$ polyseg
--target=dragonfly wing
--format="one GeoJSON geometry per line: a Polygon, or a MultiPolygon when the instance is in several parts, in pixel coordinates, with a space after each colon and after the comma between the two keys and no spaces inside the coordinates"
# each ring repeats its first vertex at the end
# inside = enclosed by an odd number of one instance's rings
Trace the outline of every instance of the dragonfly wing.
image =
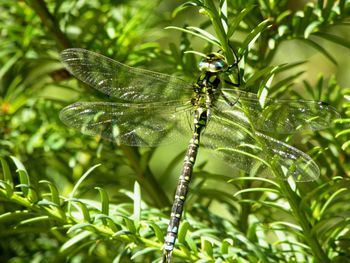
{"type": "Polygon", "coordinates": [[[315,162],[308,155],[293,147],[275,139],[258,132],[254,133],[239,123],[240,119],[233,120],[231,115],[227,116],[226,114],[215,112],[211,118],[207,127],[204,132],[202,141],[205,146],[212,149],[227,162],[231,166],[247,172],[248,173],[254,172],[258,176],[265,176],[270,177],[282,175],[284,180],[292,177],[297,181],[308,181],[315,180],[319,175],[319,169],[315,162]]]}
{"type": "Polygon", "coordinates": [[[177,103],[132,104],[124,103],[102,102],[79,102],[68,106],[61,110],[60,114],[60,118],[65,124],[74,128],[87,135],[97,135],[114,142],[132,146],[154,146],[171,142],[186,133],[186,130],[190,131],[190,126],[187,118],[190,111],[190,105],[185,103],[181,104],[177,103]]]}
{"type": "Polygon", "coordinates": [[[264,104],[261,104],[256,94],[230,89],[222,89],[223,97],[220,98],[216,106],[221,111],[230,116],[234,119],[238,119],[257,130],[268,132],[282,133],[287,134],[297,130],[320,130],[331,126],[333,120],[340,117],[339,113],[331,106],[323,102],[300,100],[280,100],[268,99],[264,100],[264,104]]]}
{"type": "Polygon", "coordinates": [[[102,92],[112,97],[115,97],[123,101],[138,103],[144,103],[177,100],[183,98],[190,98],[193,90],[192,85],[176,77],[143,69],[133,68],[96,53],[83,49],[73,48],[64,50],[60,55],[62,62],[69,72],[80,80],[102,92]]]}

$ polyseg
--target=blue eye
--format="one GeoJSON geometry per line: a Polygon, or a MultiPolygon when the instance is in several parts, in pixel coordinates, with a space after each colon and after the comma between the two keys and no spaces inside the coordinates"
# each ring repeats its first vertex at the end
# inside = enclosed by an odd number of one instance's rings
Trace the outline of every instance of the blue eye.
{"type": "Polygon", "coordinates": [[[222,60],[218,60],[220,61],[216,61],[215,64],[214,63],[216,69],[222,69],[225,65],[224,61],[222,60]]]}
{"type": "Polygon", "coordinates": [[[201,60],[199,63],[199,68],[201,71],[218,72],[223,70],[226,66],[225,60],[217,57],[210,56],[206,58],[201,60]]]}
{"type": "Polygon", "coordinates": [[[204,59],[200,61],[199,64],[199,69],[202,70],[207,70],[209,66],[209,64],[207,60],[204,59]]]}

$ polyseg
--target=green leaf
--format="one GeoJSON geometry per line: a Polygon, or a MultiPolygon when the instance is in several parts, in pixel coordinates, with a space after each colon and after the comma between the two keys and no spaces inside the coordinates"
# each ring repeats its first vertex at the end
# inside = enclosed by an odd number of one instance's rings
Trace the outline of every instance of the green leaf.
{"type": "Polygon", "coordinates": [[[173,29],[187,33],[198,37],[205,40],[205,41],[210,43],[218,47],[220,47],[220,43],[212,40],[212,39],[209,38],[205,35],[198,33],[194,32],[194,31],[182,28],[171,26],[164,28],[167,29],[173,29]]]}
{"type": "Polygon", "coordinates": [[[280,66],[269,66],[255,72],[250,78],[246,80],[246,86],[248,87],[253,86],[254,83],[260,78],[264,77],[268,75],[272,75],[280,66]]]}
{"type": "Polygon", "coordinates": [[[311,23],[306,27],[306,28],[304,32],[304,37],[305,39],[309,38],[309,36],[313,33],[315,33],[318,28],[322,23],[321,21],[315,21],[311,23]]]}
{"type": "MultiPolygon", "coordinates": [[[[344,135],[350,134],[350,129],[345,129],[339,132],[335,135],[335,138],[337,138],[344,135]]],[[[345,122],[344,121],[343,119],[341,123],[346,123],[346,124],[350,123],[350,120],[349,120],[345,122]]]]}
{"type": "Polygon", "coordinates": [[[196,255],[198,255],[198,249],[197,245],[195,241],[191,236],[192,235],[186,235],[185,239],[190,249],[190,251],[196,255]]]}
{"type": "Polygon", "coordinates": [[[131,260],[134,260],[138,257],[143,256],[141,255],[146,255],[150,253],[155,251],[159,251],[159,249],[155,248],[145,248],[143,249],[142,249],[138,251],[132,255],[131,260]]]}
{"type": "Polygon", "coordinates": [[[324,214],[326,210],[337,197],[341,194],[345,192],[348,192],[348,189],[346,188],[341,188],[337,190],[326,200],[326,201],[322,207],[320,211],[319,217],[321,218],[324,214]]]}
{"type": "Polygon", "coordinates": [[[259,187],[261,188],[250,188],[241,190],[236,192],[233,196],[236,197],[239,195],[246,193],[256,192],[269,193],[274,193],[278,194],[279,192],[278,190],[271,188],[263,188],[259,187]]]}
{"type": "Polygon", "coordinates": [[[89,210],[82,200],[74,198],[69,198],[68,200],[67,198],[68,206],[70,207],[74,206],[78,208],[77,209],[79,212],[80,210],[82,214],[85,222],[91,222],[91,220],[89,210]],[[78,205],[75,204],[77,203],[78,205]]]}
{"type": "Polygon", "coordinates": [[[177,14],[185,9],[190,8],[188,7],[198,6],[198,7],[202,6],[201,2],[199,1],[190,1],[185,3],[180,5],[181,6],[176,7],[172,13],[172,17],[175,17],[177,14]]]}
{"type": "Polygon", "coordinates": [[[203,4],[204,3],[201,7],[205,10],[205,12],[212,22],[214,29],[216,32],[215,25],[216,23],[221,20],[221,18],[217,9],[216,6],[212,0],[203,0],[203,4]]]}
{"type": "Polygon", "coordinates": [[[195,32],[197,32],[203,36],[204,37],[211,40],[212,43],[219,43],[219,40],[214,36],[208,32],[200,28],[191,26],[190,26],[186,27],[186,28],[195,32]]]}
{"type": "Polygon", "coordinates": [[[19,52],[11,56],[11,58],[7,60],[5,64],[1,66],[0,71],[0,79],[3,79],[4,76],[13,65],[21,58],[22,54],[23,53],[19,52]]]}
{"type": "Polygon", "coordinates": [[[0,161],[2,166],[3,174],[3,179],[6,184],[12,188],[14,187],[12,176],[8,165],[5,159],[1,157],[0,156],[0,161]]]}
{"type": "Polygon", "coordinates": [[[298,225],[288,222],[284,221],[276,221],[270,224],[271,227],[278,226],[287,226],[289,228],[294,229],[292,230],[297,231],[301,233],[302,232],[302,228],[298,225]]]}
{"type": "Polygon", "coordinates": [[[75,231],[85,229],[89,231],[90,233],[95,231],[96,229],[94,225],[93,224],[85,223],[78,223],[80,224],[76,224],[72,226],[72,227],[68,229],[67,234],[69,234],[75,231]]]}
{"type": "MultiPolygon", "coordinates": [[[[99,187],[95,187],[95,189],[99,191],[101,200],[101,213],[108,216],[109,214],[109,200],[107,192],[103,188],[99,187]]],[[[102,218],[102,221],[104,225],[107,225],[107,221],[106,220],[102,218]]]]}
{"type": "Polygon", "coordinates": [[[23,225],[37,223],[39,222],[40,223],[43,221],[48,221],[53,220],[48,216],[37,216],[39,217],[35,217],[24,220],[23,220],[17,225],[23,225]]]}
{"type": "Polygon", "coordinates": [[[140,186],[135,180],[134,187],[134,201],[133,206],[134,204],[133,216],[135,227],[137,230],[140,226],[141,214],[141,191],[140,186]]]}
{"type": "Polygon", "coordinates": [[[19,187],[21,187],[21,190],[26,198],[32,202],[37,202],[39,198],[38,199],[38,194],[34,188],[32,188],[32,186],[30,182],[30,178],[24,166],[16,157],[12,156],[10,158],[12,159],[16,166],[17,167],[17,171],[19,175],[20,183],[19,187]]]}
{"type": "Polygon", "coordinates": [[[101,213],[107,215],[109,215],[109,198],[107,193],[103,188],[99,187],[95,187],[95,189],[99,191],[100,195],[101,203],[101,213]]]}
{"type": "MultiPolygon", "coordinates": [[[[80,241],[81,243],[81,241],[89,238],[92,234],[92,232],[88,231],[83,231],[75,235],[63,244],[60,249],[60,253],[66,253],[70,250],[77,246],[80,241]]],[[[78,224],[69,229],[67,233],[69,233],[75,230],[80,229],[88,228],[89,229],[94,229],[93,225],[89,224],[78,224]]]]}
{"type": "Polygon", "coordinates": [[[124,216],[123,218],[127,228],[131,233],[135,234],[137,233],[137,229],[135,227],[134,221],[124,216]]]}
{"type": "Polygon", "coordinates": [[[324,79],[323,75],[319,75],[321,76],[319,77],[316,85],[316,90],[318,93],[316,99],[319,100],[321,99],[322,92],[324,84],[324,79]]]}
{"type": "Polygon", "coordinates": [[[234,178],[228,181],[229,183],[239,181],[254,181],[265,182],[270,184],[276,187],[277,188],[279,188],[279,184],[272,180],[266,178],[260,177],[242,177],[244,176],[240,177],[234,178]]]}
{"type": "Polygon", "coordinates": [[[178,233],[178,240],[180,243],[184,243],[185,241],[186,235],[190,227],[190,225],[188,221],[183,221],[180,225],[180,227],[178,233]]]}
{"type": "Polygon", "coordinates": [[[314,90],[312,86],[311,87],[310,83],[304,80],[303,83],[305,87],[305,88],[310,95],[314,98],[315,96],[314,90]]]}
{"type": "Polygon", "coordinates": [[[230,246],[231,247],[233,247],[234,243],[232,239],[229,239],[227,238],[222,241],[220,250],[221,254],[228,254],[230,246]]]}
{"type": "Polygon", "coordinates": [[[350,49],[350,41],[348,39],[331,34],[323,32],[316,32],[312,35],[318,37],[325,39],[334,43],[342,46],[348,49],[350,49]]]}
{"type": "Polygon", "coordinates": [[[282,79],[274,84],[271,88],[270,95],[272,98],[272,93],[274,97],[279,97],[278,93],[279,94],[281,94],[281,96],[285,93],[286,93],[289,88],[289,87],[293,86],[294,82],[293,81],[298,79],[301,75],[305,73],[305,71],[300,71],[295,74],[289,76],[289,77],[282,79]]]}
{"type": "Polygon", "coordinates": [[[265,77],[264,81],[261,82],[258,92],[259,102],[262,107],[265,107],[266,101],[268,99],[268,95],[271,87],[272,80],[274,79],[275,75],[276,74],[270,74],[270,75],[265,77]]]}
{"type": "Polygon", "coordinates": [[[149,225],[153,230],[158,240],[162,243],[164,243],[164,237],[162,229],[158,226],[159,225],[153,222],[149,222],[149,225]]]}
{"type": "Polygon", "coordinates": [[[235,233],[235,236],[237,240],[238,240],[247,246],[247,248],[253,251],[255,255],[259,258],[260,261],[258,262],[269,263],[269,261],[265,254],[260,247],[261,246],[256,245],[252,242],[246,238],[246,237],[239,233],[235,233]]]}
{"type": "Polygon", "coordinates": [[[254,5],[252,5],[248,7],[243,9],[238,15],[239,16],[235,16],[234,20],[229,23],[229,29],[227,33],[227,38],[230,38],[236,30],[239,25],[244,18],[257,6],[254,5]]]}
{"type": "Polygon", "coordinates": [[[4,189],[5,191],[5,195],[7,198],[11,198],[11,197],[13,194],[13,190],[12,186],[3,181],[0,181],[0,187],[4,189]]]}
{"type": "Polygon", "coordinates": [[[213,257],[213,247],[211,242],[204,237],[201,237],[201,249],[204,253],[210,257],[213,257]]]}
{"type": "Polygon", "coordinates": [[[350,147],[350,141],[348,141],[346,142],[341,145],[341,149],[345,151],[350,147]]]}
{"type": "Polygon", "coordinates": [[[103,223],[103,224],[107,226],[108,225],[113,232],[114,233],[118,231],[119,230],[113,219],[109,216],[104,214],[96,214],[95,217],[96,222],[97,220],[101,220],[103,223]]]}
{"type": "Polygon", "coordinates": [[[31,218],[36,215],[30,211],[26,210],[18,210],[20,211],[9,212],[5,212],[7,213],[0,214],[0,223],[5,224],[3,223],[9,222],[11,223],[20,221],[23,218],[31,218]]]}
{"type": "Polygon", "coordinates": [[[333,0],[329,0],[325,2],[325,5],[323,2],[323,6],[320,6],[322,11],[322,16],[325,21],[327,21],[329,18],[331,13],[332,7],[333,9],[333,4],[335,4],[335,1],[333,0]]]}
{"type": "Polygon", "coordinates": [[[39,181],[39,183],[46,184],[48,185],[51,193],[51,201],[58,206],[60,206],[60,200],[59,193],[56,187],[52,182],[46,180],[43,180],[39,181]]]}
{"type": "Polygon", "coordinates": [[[238,55],[239,57],[243,56],[251,50],[254,44],[259,37],[261,33],[269,27],[269,24],[272,22],[268,19],[267,19],[262,22],[249,33],[241,45],[241,46],[238,51],[238,55]]]}
{"type": "Polygon", "coordinates": [[[328,58],[334,65],[337,65],[337,61],[334,58],[327,50],[317,43],[310,39],[296,38],[299,40],[303,42],[304,42],[312,47],[328,58]]]}
{"type": "MultiPolygon", "coordinates": [[[[101,165],[99,164],[97,164],[92,167],[80,177],[78,181],[75,183],[74,187],[71,192],[69,196],[71,200],[75,196],[78,189],[83,182],[90,174],[93,170],[99,166],[101,165]]],[[[68,212],[70,215],[71,211],[71,204],[69,201],[68,206],[68,212]]]]}
{"type": "Polygon", "coordinates": [[[58,207],[60,206],[58,205],[57,204],[45,199],[43,199],[39,201],[38,200],[37,205],[43,206],[47,206],[58,207]]]}
{"type": "Polygon", "coordinates": [[[219,9],[219,13],[221,17],[221,22],[224,28],[225,32],[229,31],[228,30],[228,11],[227,0],[220,0],[219,9]]]}
{"type": "Polygon", "coordinates": [[[70,197],[75,197],[76,193],[78,189],[82,183],[90,174],[94,169],[100,166],[100,164],[97,164],[92,167],[86,172],[82,175],[76,183],[73,189],[70,194],[70,197]]]}
{"type": "Polygon", "coordinates": [[[339,236],[339,231],[340,231],[345,228],[349,224],[349,220],[345,218],[337,216],[335,216],[322,220],[314,226],[314,230],[317,234],[318,232],[318,237],[324,239],[332,239],[337,238],[338,234],[339,236]]]}
{"type": "Polygon", "coordinates": [[[278,24],[282,24],[282,21],[293,13],[292,12],[291,10],[284,10],[281,14],[280,13],[276,19],[276,23],[278,24]]]}

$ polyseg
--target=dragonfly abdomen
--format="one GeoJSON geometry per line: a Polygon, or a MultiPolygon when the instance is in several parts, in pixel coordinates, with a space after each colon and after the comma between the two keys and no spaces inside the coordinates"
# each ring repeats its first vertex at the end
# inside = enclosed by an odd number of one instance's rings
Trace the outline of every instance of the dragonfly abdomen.
{"type": "Polygon", "coordinates": [[[205,109],[201,108],[196,110],[194,120],[194,132],[188,146],[184,161],[182,173],[181,173],[175,195],[175,199],[172,208],[170,221],[168,226],[167,233],[165,239],[164,252],[165,250],[164,256],[163,263],[170,262],[172,251],[174,247],[175,242],[177,235],[186,197],[189,189],[189,185],[192,177],[193,167],[195,163],[199,147],[200,137],[201,131],[206,127],[207,119],[207,113],[205,109]]]}
{"type": "Polygon", "coordinates": [[[175,198],[171,212],[171,216],[167,231],[167,234],[165,238],[164,253],[163,263],[171,263],[171,257],[177,235],[186,197],[189,189],[189,185],[192,177],[193,167],[195,163],[199,147],[200,135],[202,131],[206,126],[211,113],[211,109],[216,100],[220,82],[219,73],[220,70],[215,67],[216,71],[204,71],[199,77],[193,88],[194,94],[191,101],[192,105],[195,107],[194,126],[194,132],[188,147],[184,161],[183,168],[176,191],[175,198]]]}

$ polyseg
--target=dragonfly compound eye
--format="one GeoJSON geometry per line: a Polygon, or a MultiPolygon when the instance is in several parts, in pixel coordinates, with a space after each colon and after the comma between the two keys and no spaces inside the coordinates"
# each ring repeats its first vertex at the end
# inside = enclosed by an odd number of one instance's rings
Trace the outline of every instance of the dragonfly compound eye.
{"type": "Polygon", "coordinates": [[[224,71],[227,69],[227,64],[224,57],[220,54],[216,53],[212,53],[212,54],[207,55],[207,57],[201,60],[199,64],[199,69],[202,71],[212,72],[215,73],[219,72],[224,71]]]}

